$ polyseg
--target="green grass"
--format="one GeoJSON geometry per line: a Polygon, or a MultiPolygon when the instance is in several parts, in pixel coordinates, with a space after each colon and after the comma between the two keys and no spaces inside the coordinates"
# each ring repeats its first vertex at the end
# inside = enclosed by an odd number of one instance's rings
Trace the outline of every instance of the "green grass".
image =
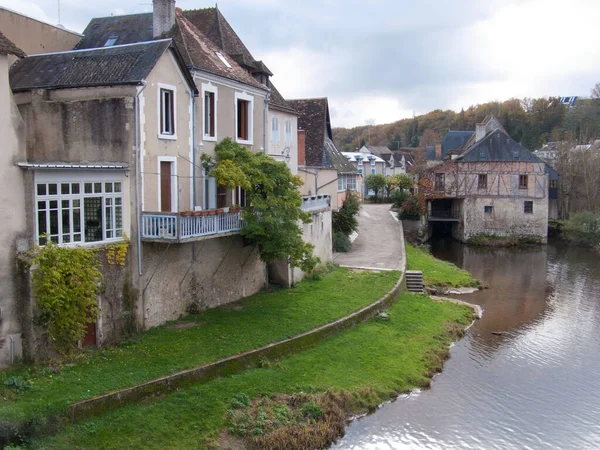
{"type": "Polygon", "coordinates": [[[473,278],[470,273],[457,267],[457,266],[451,263],[437,259],[425,250],[406,244],[407,266],[407,270],[421,270],[423,273],[423,280],[426,286],[449,287],[481,287],[481,282],[473,278]]]}
{"type": "Polygon", "coordinates": [[[40,418],[63,412],[69,404],[104,393],[127,387],[158,377],[197,366],[290,337],[338,319],[374,301],[390,290],[398,279],[399,272],[352,272],[346,269],[336,269],[318,281],[305,281],[290,289],[259,293],[241,301],[242,309],[218,308],[185,318],[180,322],[193,322],[193,328],[177,329],[167,326],[158,327],[141,334],[119,346],[88,352],[71,363],[62,365],[59,373],[50,373],[42,367],[28,367],[1,373],[0,384],[12,376],[20,376],[31,382],[31,389],[16,396],[2,395],[13,399],[0,401],[0,425],[23,422],[32,418],[40,418]]]}
{"type": "Polygon", "coordinates": [[[161,400],[145,404],[129,405],[101,416],[69,427],[57,435],[30,442],[30,448],[43,449],[79,448],[86,449],[179,449],[216,447],[219,435],[225,424],[225,417],[233,397],[243,393],[251,398],[261,395],[276,393],[321,392],[330,389],[351,391],[363,410],[416,387],[428,386],[432,373],[439,369],[449,345],[457,336],[457,332],[471,321],[471,308],[446,302],[435,302],[424,296],[404,293],[390,310],[388,320],[372,320],[328,339],[316,347],[284,359],[268,368],[248,370],[237,375],[184,389],[161,400]]]}

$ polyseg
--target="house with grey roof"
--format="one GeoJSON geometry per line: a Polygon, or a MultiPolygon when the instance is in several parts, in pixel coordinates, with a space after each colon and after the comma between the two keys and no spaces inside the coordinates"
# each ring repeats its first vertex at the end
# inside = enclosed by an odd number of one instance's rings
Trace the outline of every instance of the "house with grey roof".
{"type": "Polygon", "coordinates": [[[458,239],[466,242],[477,237],[490,235],[507,238],[517,238],[533,242],[547,242],[547,234],[549,203],[549,176],[544,162],[511,138],[495,117],[491,116],[477,126],[475,132],[466,140],[466,134],[460,138],[467,141],[458,154],[421,173],[419,185],[427,200],[426,220],[430,234],[447,233],[458,239]]]}
{"type": "Polygon", "coordinates": [[[326,194],[331,196],[331,206],[333,210],[338,210],[342,205],[346,197],[346,190],[361,192],[362,178],[357,170],[337,148],[333,142],[330,116],[327,98],[315,98],[313,99],[305,99],[289,100],[289,104],[299,113],[298,124],[300,137],[299,142],[299,151],[298,174],[303,180],[302,194],[307,195],[319,195],[326,194]]]}

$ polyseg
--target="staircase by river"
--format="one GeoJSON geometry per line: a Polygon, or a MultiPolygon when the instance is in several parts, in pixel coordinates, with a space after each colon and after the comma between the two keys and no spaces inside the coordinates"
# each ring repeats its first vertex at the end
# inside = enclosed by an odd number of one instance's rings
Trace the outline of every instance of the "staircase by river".
{"type": "Polygon", "coordinates": [[[406,270],[406,278],[407,288],[409,292],[422,293],[424,289],[422,271],[406,270]]]}

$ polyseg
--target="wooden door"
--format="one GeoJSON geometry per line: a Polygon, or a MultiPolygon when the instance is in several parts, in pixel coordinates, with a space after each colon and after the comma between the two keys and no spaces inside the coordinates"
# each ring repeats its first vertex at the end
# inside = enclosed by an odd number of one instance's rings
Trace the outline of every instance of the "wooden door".
{"type": "Polygon", "coordinates": [[[82,345],[84,347],[96,346],[96,324],[97,323],[93,322],[87,324],[86,333],[83,340],[82,345]]]}
{"type": "Polygon", "coordinates": [[[167,161],[160,161],[160,181],[161,199],[160,212],[172,212],[172,188],[171,171],[172,163],[167,161]]]}
{"type": "Polygon", "coordinates": [[[227,204],[227,190],[225,186],[218,186],[217,189],[217,208],[223,208],[228,205],[227,204]]]}

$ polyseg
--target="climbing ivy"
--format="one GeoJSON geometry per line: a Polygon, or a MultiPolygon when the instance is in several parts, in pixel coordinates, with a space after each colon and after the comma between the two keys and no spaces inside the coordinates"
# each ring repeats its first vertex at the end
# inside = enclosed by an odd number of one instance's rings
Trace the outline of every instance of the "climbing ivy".
{"type": "Polygon", "coordinates": [[[239,186],[246,190],[247,206],[243,214],[246,224],[240,233],[258,246],[262,260],[267,262],[279,259],[287,259],[292,267],[298,267],[307,272],[311,272],[319,262],[319,258],[313,256],[314,246],[303,241],[300,222],[311,223],[311,215],[301,210],[302,198],[298,189],[302,184],[301,178],[293,175],[285,163],[276,161],[263,153],[253,153],[245,147],[227,138],[216,146],[217,163],[211,174],[216,177],[219,184],[233,190],[239,186]]]}
{"type": "Polygon", "coordinates": [[[113,265],[124,266],[126,261],[126,257],[128,252],[129,244],[129,240],[126,240],[107,246],[105,251],[106,255],[107,262],[109,265],[113,265]]]}
{"type": "Polygon", "coordinates": [[[95,321],[98,315],[97,294],[102,277],[98,252],[94,250],[77,247],[60,247],[50,241],[43,247],[36,247],[30,253],[29,265],[33,268],[32,281],[32,290],[41,311],[37,323],[45,328],[50,339],[58,351],[63,354],[69,354],[76,346],[78,340],[82,339],[85,335],[87,324],[95,321]]]}

